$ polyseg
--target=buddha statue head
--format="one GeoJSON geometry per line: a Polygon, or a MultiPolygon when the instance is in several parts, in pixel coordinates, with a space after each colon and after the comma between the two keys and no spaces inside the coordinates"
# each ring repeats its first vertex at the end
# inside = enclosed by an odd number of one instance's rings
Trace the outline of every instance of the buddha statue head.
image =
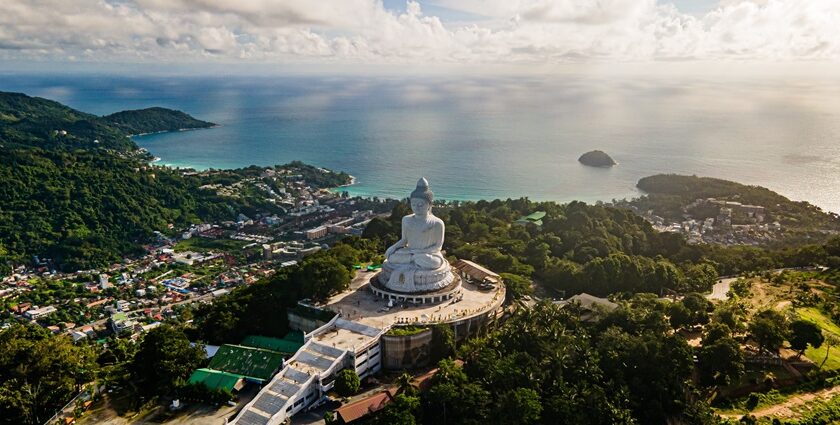
{"type": "Polygon", "coordinates": [[[419,178],[416,188],[410,195],[410,203],[412,211],[417,215],[424,216],[430,214],[431,209],[434,198],[434,193],[430,190],[428,181],[424,178],[419,178]]]}

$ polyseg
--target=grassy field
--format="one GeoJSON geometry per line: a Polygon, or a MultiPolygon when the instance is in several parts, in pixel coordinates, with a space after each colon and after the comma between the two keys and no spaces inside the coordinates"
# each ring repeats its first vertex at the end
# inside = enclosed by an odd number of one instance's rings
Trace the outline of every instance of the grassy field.
{"type": "Polygon", "coordinates": [[[803,319],[816,324],[825,331],[832,333],[839,337],[840,337],[840,326],[836,325],[832,320],[816,308],[812,307],[800,308],[796,310],[799,316],[803,319]]]}
{"type": "Polygon", "coordinates": [[[176,252],[191,251],[197,251],[202,252],[207,251],[238,252],[250,242],[228,239],[215,239],[198,237],[194,237],[189,239],[183,240],[177,243],[174,249],[176,252]]]}
{"type": "MultiPolygon", "coordinates": [[[[807,308],[800,308],[796,310],[797,314],[803,319],[816,324],[825,332],[831,333],[840,339],[840,326],[838,326],[828,317],[816,308],[809,307],[807,308]]],[[[825,345],[818,348],[808,348],[805,352],[805,356],[817,365],[821,364],[826,355],[827,350],[829,355],[823,368],[826,369],[840,369],[840,347],[833,347],[830,349],[825,345]]]]}

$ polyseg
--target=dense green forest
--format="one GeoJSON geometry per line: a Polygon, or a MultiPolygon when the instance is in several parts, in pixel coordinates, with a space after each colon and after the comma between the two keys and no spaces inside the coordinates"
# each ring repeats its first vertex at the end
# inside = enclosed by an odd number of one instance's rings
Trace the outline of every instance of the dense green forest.
{"type": "Polygon", "coordinates": [[[21,93],[0,92],[0,144],[11,146],[28,146],[49,149],[105,148],[123,151],[136,149],[136,145],[126,136],[133,134],[211,127],[216,124],[198,120],[183,112],[159,107],[118,112],[104,117],[100,117],[79,111],[54,101],[36,97],[31,97],[21,93]]]}
{"type": "Polygon", "coordinates": [[[0,332],[0,424],[42,424],[55,413],[55,409],[63,405],[80,390],[81,386],[93,380],[96,376],[97,366],[96,362],[97,354],[95,346],[75,345],[68,335],[54,336],[47,330],[36,325],[16,325],[0,332]]]}
{"type": "Polygon", "coordinates": [[[208,128],[214,126],[214,123],[199,120],[181,111],[158,107],[154,107],[144,109],[123,111],[102,117],[104,120],[118,128],[125,133],[133,135],[146,133],[166,131],[176,131],[186,129],[208,128]]]}
{"type": "Polygon", "coordinates": [[[840,230],[840,217],[834,213],[826,213],[819,208],[804,201],[796,202],[766,188],[740,184],[735,182],[714,178],[671,174],[669,175],[656,175],[640,179],[636,186],[648,195],[631,202],[642,211],[652,210],[655,214],[670,220],[682,220],[684,206],[698,199],[716,198],[720,200],[735,201],[745,204],[765,206],[768,216],[766,222],[778,221],[785,227],[800,230],[840,230]]]}
{"type": "MultiPolygon", "coordinates": [[[[705,245],[688,245],[681,235],[656,232],[648,222],[628,210],[574,202],[562,205],[551,202],[534,202],[526,199],[452,203],[439,205],[434,212],[447,223],[445,245],[446,255],[474,260],[497,272],[521,276],[570,295],[581,292],[603,295],[624,292],[630,293],[645,292],[660,293],[666,289],[680,292],[693,291],[708,291],[718,276],[785,266],[805,266],[815,264],[840,264],[840,258],[828,255],[822,247],[813,245],[781,250],[773,250],[751,247],[729,247],[705,245]],[[542,226],[512,224],[516,219],[536,211],[546,212],[542,226]]],[[[398,238],[400,217],[410,212],[406,203],[397,206],[388,219],[374,219],[366,229],[364,237],[382,241],[386,246],[398,238]]]]}
{"type": "Polygon", "coordinates": [[[120,130],[99,117],[78,111],[54,101],[25,95],[21,93],[0,92],[0,145],[40,147],[45,149],[106,148],[117,150],[126,150],[136,148],[135,144],[120,130]]]}
{"type": "Polygon", "coordinates": [[[139,242],[145,241],[154,231],[166,229],[168,223],[183,225],[203,219],[221,218],[230,219],[244,206],[217,196],[214,192],[200,190],[201,180],[185,177],[174,170],[141,166],[135,161],[100,152],[0,148],[0,200],[0,254],[17,263],[26,262],[33,254],[54,259],[67,269],[91,268],[121,260],[124,256],[138,253],[139,242]]]}
{"type": "Polygon", "coordinates": [[[585,424],[653,424],[676,423],[695,424],[716,423],[708,407],[702,402],[692,381],[692,350],[684,338],[671,332],[662,305],[650,298],[641,297],[626,303],[595,325],[582,322],[574,309],[563,309],[548,303],[518,312],[499,329],[486,337],[468,343],[461,347],[460,356],[466,363],[462,368],[449,361],[443,361],[431,388],[419,397],[419,408],[409,412],[416,423],[480,424],[485,423],[521,424],[554,423],[585,424]]]}

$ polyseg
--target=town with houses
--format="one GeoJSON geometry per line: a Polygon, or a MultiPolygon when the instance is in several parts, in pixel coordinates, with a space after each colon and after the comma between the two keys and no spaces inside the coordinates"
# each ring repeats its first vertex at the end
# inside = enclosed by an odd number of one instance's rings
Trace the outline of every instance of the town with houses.
{"type": "Polygon", "coordinates": [[[694,244],[753,245],[757,246],[775,240],[782,231],[782,226],[778,221],[768,222],[765,206],[750,205],[735,201],[707,198],[697,200],[683,207],[683,221],[668,220],[649,211],[640,211],[636,208],[631,207],[634,211],[647,220],[659,231],[677,233],[684,235],[688,242],[694,244]]]}
{"type": "MultiPolygon", "coordinates": [[[[325,248],[338,238],[348,234],[360,235],[366,225],[375,215],[389,212],[392,204],[386,201],[351,198],[343,194],[312,186],[301,176],[284,169],[266,168],[259,177],[242,179],[230,185],[217,184],[212,187],[222,196],[238,197],[247,191],[259,190],[278,208],[251,217],[243,213],[238,213],[236,221],[194,224],[185,229],[170,228],[155,232],[155,241],[145,246],[146,254],[140,258],[128,258],[105,269],[63,273],[55,269],[49,259],[35,258],[35,267],[19,267],[1,282],[0,296],[5,307],[2,319],[4,328],[20,320],[36,322],[54,333],[67,333],[75,341],[90,339],[104,342],[109,336],[134,337],[179,314],[180,309],[189,304],[207,302],[230,291],[234,287],[253,283],[272,274],[279,268],[295,265],[299,259],[325,248]],[[265,180],[274,181],[271,188],[265,180]]],[[[188,171],[186,175],[213,173],[188,171]]],[[[330,170],[318,169],[323,174],[330,170]]]]}

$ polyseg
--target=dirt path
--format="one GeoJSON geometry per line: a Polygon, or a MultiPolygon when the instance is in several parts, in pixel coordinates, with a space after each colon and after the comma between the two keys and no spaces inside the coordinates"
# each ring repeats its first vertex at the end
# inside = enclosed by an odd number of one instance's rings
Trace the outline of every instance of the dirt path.
{"type": "MultiPolygon", "coordinates": [[[[840,394],[840,385],[834,387],[807,393],[800,394],[791,398],[784,402],[779,404],[763,408],[749,413],[749,414],[758,418],[766,417],[791,418],[799,416],[793,409],[807,403],[818,399],[822,400],[826,400],[836,395],[840,394]]],[[[732,418],[737,418],[743,416],[739,414],[729,414],[724,416],[732,418]]]]}

